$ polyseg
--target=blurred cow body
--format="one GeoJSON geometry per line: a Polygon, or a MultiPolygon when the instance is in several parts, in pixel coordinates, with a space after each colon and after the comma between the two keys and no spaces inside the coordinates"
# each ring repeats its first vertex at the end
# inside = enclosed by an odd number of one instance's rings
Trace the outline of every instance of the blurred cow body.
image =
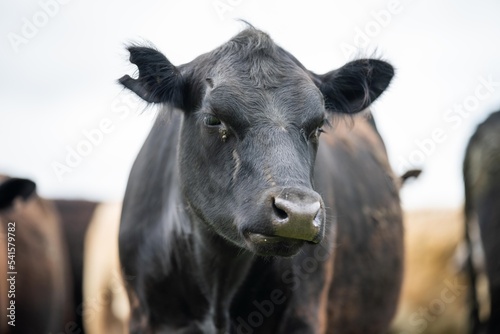
{"type": "Polygon", "coordinates": [[[70,310],[72,305],[71,294],[71,283],[66,245],[64,241],[57,212],[53,204],[39,197],[35,191],[35,184],[28,180],[2,177],[0,187],[0,229],[2,265],[0,269],[1,302],[2,308],[0,312],[1,318],[0,328],[2,333],[43,334],[64,332],[68,329],[68,325],[72,326],[70,310]],[[6,325],[9,320],[7,310],[7,295],[3,292],[8,290],[6,271],[18,272],[15,276],[15,296],[10,300],[15,300],[15,326],[6,325]],[[8,229],[15,224],[15,242],[15,270],[7,270],[5,264],[8,229]]]}
{"type": "Polygon", "coordinates": [[[78,200],[66,200],[56,199],[52,201],[60,217],[61,224],[64,240],[67,246],[70,263],[70,271],[72,282],[72,296],[73,304],[70,308],[72,316],[76,324],[74,333],[69,334],[84,334],[84,327],[82,318],[83,308],[83,294],[82,290],[84,271],[83,273],[84,253],[84,239],[91,219],[98,204],[97,202],[78,200]]]}
{"type": "Polygon", "coordinates": [[[363,119],[356,119],[351,126],[345,124],[337,126],[325,136],[325,150],[330,150],[330,155],[318,156],[317,165],[318,189],[327,203],[336,209],[330,213],[336,216],[337,224],[336,238],[333,253],[333,275],[328,296],[328,320],[325,333],[385,333],[395,313],[402,280],[403,262],[403,239],[402,216],[398,195],[399,179],[392,174],[383,143],[377,131],[363,119]],[[331,180],[331,188],[320,186],[322,180],[331,180]]]}
{"type": "Polygon", "coordinates": [[[466,238],[469,244],[469,262],[470,278],[472,283],[471,296],[471,318],[472,326],[471,331],[475,333],[482,333],[484,329],[488,334],[500,333],[500,111],[492,114],[481,124],[477,128],[470,140],[466,151],[463,168],[465,193],[466,238]],[[475,287],[477,279],[481,273],[486,274],[489,286],[489,318],[485,324],[480,324],[479,314],[480,305],[475,287]]]}

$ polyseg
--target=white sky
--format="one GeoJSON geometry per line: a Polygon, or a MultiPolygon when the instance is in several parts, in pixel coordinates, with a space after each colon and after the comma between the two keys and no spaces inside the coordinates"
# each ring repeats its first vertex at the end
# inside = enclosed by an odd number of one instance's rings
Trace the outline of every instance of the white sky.
{"type": "Polygon", "coordinates": [[[422,177],[404,188],[402,195],[405,207],[456,206],[463,202],[461,164],[466,143],[478,123],[491,112],[500,108],[500,2],[495,0],[476,1],[452,0],[303,1],[267,0],[120,1],[60,0],[23,1],[3,0],[0,7],[0,172],[35,179],[41,194],[50,197],[74,197],[104,200],[121,199],[131,165],[152,124],[154,109],[143,111],[145,105],[117,85],[116,80],[124,74],[132,74],[135,68],[128,63],[124,46],[127,42],[150,40],[175,64],[185,63],[223,43],[243,27],[233,18],[242,18],[270,34],[276,42],[292,53],[309,69],[322,73],[341,66],[352,58],[340,47],[355,46],[359,54],[377,53],[397,67],[397,74],[389,90],[372,108],[387,146],[394,169],[399,173],[404,171],[401,161],[413,159],[413,166],[425,169],[422,177]],[[82,132],[97,128],[103,119],[111,120],[112,128],[81,162],[59,180],[52,167],[53,162],[65,163],[68,147],[74,149],[86,138],[82,132]],[[444,140],[436,145],[430,154],[418,153],[417,142],[429,140],[436,129],[444,140]],[[376,21],[375,14],[390,9],[394,12],[381,25],[376,21]],[[454,105],[464,105],[471,111],[461,116],[453,112],[454,105]],[[220,15],[214,7],[226,3],[226,11],[220,15]],[[494,82],[489,92],[480,78],[494,82]],[[13,48],[12,38],[27,38],[13,48]]]}

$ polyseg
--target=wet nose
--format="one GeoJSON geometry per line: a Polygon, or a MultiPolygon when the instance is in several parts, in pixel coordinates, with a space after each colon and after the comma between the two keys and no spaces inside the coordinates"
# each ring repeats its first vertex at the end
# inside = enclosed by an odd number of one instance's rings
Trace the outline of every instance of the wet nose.
{"type": "Polygon", "coordinates": [[[275,230],[275,235],[278,236],[315,242],[319,242],[321,238],[322,218],[322,213],[321,197],[316,192],[309,190],[308,191],[293,189],[286,189],[273,196],[271,200],[273,208],[273,214],[272,223],[275,230]]]}

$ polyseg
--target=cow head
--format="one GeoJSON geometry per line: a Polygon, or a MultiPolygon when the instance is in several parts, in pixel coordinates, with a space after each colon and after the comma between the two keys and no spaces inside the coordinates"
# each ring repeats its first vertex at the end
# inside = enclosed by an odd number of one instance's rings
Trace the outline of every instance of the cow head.
{"type": "Polygon", "coordinates": [[[184,116],[180,132],[179,169],[183,194],[194,213],[217,233],[234,244],[259,254],[289,256],[294,254],[306,243],[318,243],[325,234],[325,207],[321,197],[314,189],[313,173],[320,136],[333,113],[355,114],[368,107],[387,87],[393,75],[392,66],[380,60],[368,59],[355,60],[338,69],[322,75],[317,75],[307,70],[290,54],[278,46],[265,33],[249,27],[224,45],[185,64],[177,67],[171,64],[163,54],[153,48],[134,46],[129,48],[131,62],[138,66],[139,74],[136,79],[126,75],[119,80],[122,84],[148,102],[166,104],[183,111],[184,116]]]}
{"type": "Polygon", "coordinates": [[[16,199],[20,198],[25,201],[26,200],[35,193],[36,187],[35,183],[31,180],[18,178],[8,178],[0,175],[0,210],[5,210],[11,208],[14,204],[16,199]]]}

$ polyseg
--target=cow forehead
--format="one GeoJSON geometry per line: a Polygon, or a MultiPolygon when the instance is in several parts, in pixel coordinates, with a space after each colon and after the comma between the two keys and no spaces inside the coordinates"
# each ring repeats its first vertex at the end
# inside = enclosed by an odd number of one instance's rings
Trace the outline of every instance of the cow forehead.
{"type": "Polygon", "coordinates": [[[233,81],[230,83],[224,82],[207,90],[204,98],[202,111],[213,113],[225,120],[238,118],[245,123],[254,123],[263,120],[278,120],[282,122],[302,126],[308,123],[319,123],[325,116],[323,97],[317,88],[309,82],[285,82],[282,87],[272,88],[264,88],[243,82],[233,81]]]}
{"type": "Polygon", "coordinates": [[[231,62],[221,60],[207,76],[210,80],[213,86],[207,88],[206,95],[212,104],[222,109],[237,105],[248,111],[277,111],[282,110],[289,114],[298,111],[303,112],[310,109],[322,109],[324,101],[322,94],[312,80],[302,68],[285,57],[259,55],[252,57],[248,57],[231,62]]]}
{"type": "Polygon", "coordinates": [[[209,58],[212,58],[212,67],[208,74],[216,80],[227,80],[246,82],[250,83],[255,86],[265,88],[278,88],[291,81],[295,81],[313,83],[306,70],[293,56],[286,51],[271,43],[266,49],[249,49],[241,47],[236,49],[230,49],[222,48],[209,54],[209,58]]]}
{"type": "Polygon", "coordinates": [[[251,121],[255,121],[262,117],[276,117],[292,123],[302,123],[307,119],[322,119],[324,115],[324,98],[312,79],[309,72],[289,53],[275,44],[267,34],[252,29],[244,31],[225,44],[211,52],[201,56],[189,65],[196,68],[195,80],[204,82],[205,89],[200,106],[210,109],[219,116],[237,117],[241,115],[251,121]]]}

